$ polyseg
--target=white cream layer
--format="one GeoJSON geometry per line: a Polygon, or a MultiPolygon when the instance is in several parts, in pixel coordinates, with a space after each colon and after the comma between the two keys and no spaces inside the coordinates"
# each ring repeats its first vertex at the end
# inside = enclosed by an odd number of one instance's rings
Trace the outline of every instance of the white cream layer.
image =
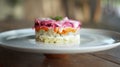
{"type": "Polygon", "coordinates": [[[52,30],[47,31],[41,30],[38,32],[36,32],[36,41],[41,42],[55,44],[79,44],[80,42],[80,34],[76,33],[70,33],[67,35],[61,35],[56,33],[52,30]]]}

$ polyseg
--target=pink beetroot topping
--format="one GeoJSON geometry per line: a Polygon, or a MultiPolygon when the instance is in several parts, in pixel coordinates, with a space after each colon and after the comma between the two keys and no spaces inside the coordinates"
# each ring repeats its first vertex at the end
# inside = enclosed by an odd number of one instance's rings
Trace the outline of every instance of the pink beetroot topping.
{"type": "Polygon", "coordinates": [[[80,28],[81,24],[79,21],[69,19],[66,17],[61,20],[56,20],[49,18],[35,19],[35,26],[34,27],[36,28],[44,26],[44,27],[51,28],[57,28],[55,27],[64,28],[69,28],[67,27],[76,28],[74,29],[79,28],[80,28]]]}

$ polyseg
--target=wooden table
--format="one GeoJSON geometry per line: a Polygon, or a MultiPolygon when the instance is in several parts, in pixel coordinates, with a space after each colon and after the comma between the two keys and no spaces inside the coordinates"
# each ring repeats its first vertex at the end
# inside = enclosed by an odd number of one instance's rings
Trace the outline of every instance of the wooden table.
{"type": "MultiPolygon", "coordinates": [[[[66,59],[50,59],[44,58],[46,57],[42,54],[31,53],[23,52],[16,51],[8,49],[1,47],[0,48],[0,67],[120,67],[120,46],[118,47],[117,47],[113,49],[105,51],[93,53],[79,54],[71,54],[69,55],[70,57],[66,59]]],[[[33,22],[23,21],[8,20],[4,21],[0,21],[0,32],[16,29],[32,27],[33,26],[33,22]]],[[[98,26],[94,26],[92,27],[96,27],[98,26]]]]}

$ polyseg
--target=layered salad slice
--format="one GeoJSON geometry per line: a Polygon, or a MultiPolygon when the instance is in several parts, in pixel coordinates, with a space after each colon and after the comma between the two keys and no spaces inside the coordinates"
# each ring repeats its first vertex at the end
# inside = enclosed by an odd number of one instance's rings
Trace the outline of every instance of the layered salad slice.
{"type": "Polygon", "coordinates": [[[64,44],[79,44],[80,42],[80,29],[81,23],[79,21],[75,20],[69,19],[66,17],[63,18],[58,16],[57,17],[51,18],[39,18],[35,19],[34,23],[35,21],[34,29],[35,27],[35,33],[36,41],[39,42],[54,44],[58,45],[62,44],[66,45],[64,44]]]}

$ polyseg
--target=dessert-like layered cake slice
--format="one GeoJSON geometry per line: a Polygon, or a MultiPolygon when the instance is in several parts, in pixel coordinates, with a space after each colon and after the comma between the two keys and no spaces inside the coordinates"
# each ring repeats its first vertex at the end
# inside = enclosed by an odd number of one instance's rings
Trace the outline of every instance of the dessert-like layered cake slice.
{"type": "Polygon", "coordinates": [[[54,17],[56,18],[47,18],[35,19],[35,24],[34,28],[35,26],[35,31],[36,41],[39,42],[47,43],[50,44],[48,43],[53,44],[57,44],[57,45],[61,44],[65,45],[63,44],[79,44],[80,42],[80,33],[79,35],[80,25],[81,25],[79,21],[68,19],[67,17],[63,18],[59,17],[54,17]]]}

